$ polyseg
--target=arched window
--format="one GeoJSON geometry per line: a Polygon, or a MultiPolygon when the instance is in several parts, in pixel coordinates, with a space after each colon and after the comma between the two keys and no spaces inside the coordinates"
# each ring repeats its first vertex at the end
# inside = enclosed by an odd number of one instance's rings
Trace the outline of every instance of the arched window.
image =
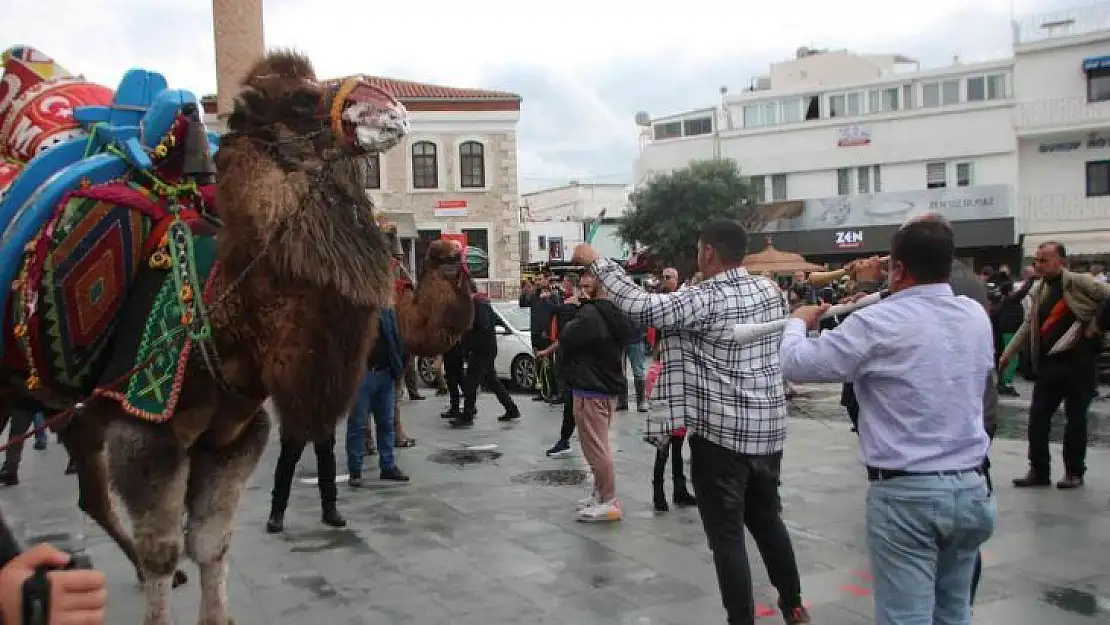
{"type": "Polygon", "coordinates": [[[420,141],[413,144],[412,149],[412,173],[413,189],[439,189],[438,174],[437,146],[433,143],[428,141],[420,141]]]}
{"type": "Polygon", "coordinates": [[[484,148],[483,144],[477,141],[466,141],[459,146],[460,174],[460,187],[465,188],[484,188],[486,184],[485,179],[484,148]]]}

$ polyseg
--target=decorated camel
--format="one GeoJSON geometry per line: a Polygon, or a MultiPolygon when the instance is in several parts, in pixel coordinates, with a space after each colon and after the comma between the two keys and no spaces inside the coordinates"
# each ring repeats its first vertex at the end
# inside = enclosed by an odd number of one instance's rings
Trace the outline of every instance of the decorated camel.
{"type": "MultiPolygon", "coordinates": [[[[138,138],[124,130],[103,151],[112,158],[135,153],[113,177],[54,175],[46,181],[72,180],[75,185],[44,210],[41,190],[29,197],[30,209],[5,217],[4,245],[17,244],[23,256],[10,301],[0,300],[7,312],[0,384],[0,414],[19,401],[59,410],[75,406],[52,423],[77,467],[81,508],[108,532],[135,565],[146,592],[146,625],[170,625],[170,594],[182,552],[200,566],[201,625],[230,625],[226,580],[233,521],[244,487],[267,442],[271,422],[262,406],[267,397],[283,432],[309,441],[330,434],[349,409],[377,331],[377,311],[390,300],[389,241],[374,222],[358,159],[397,144],[407,131],[407,114],[397,101],[361,78],[322,84],[307,59],[292,52],[274,52],[261,59],[246,76],[215,158],[216,184],[209,187],[211,168],[200,165],[208,149],[194,98],[181,96],[161,138],[146,137],[156,123],[139,124],[138,138]],[[114,488],[133,523],[130,536],[113,510],[108,485],[114,488]],[[67,263],[108,267],[101,275],[88,270],[63,284],[67,263]],[[117,247],[101,249],[86,243],[95,234],[118,237],[117,247]],[[41,214],[41,225],[30,229],[28,219],[41,214]]],[[[441,241],[432,245],[415,289],[398,303],[402,336],[418,353],[440,352],[458,340],[472,314],[471,283],[457,246],[441,241]]]]}

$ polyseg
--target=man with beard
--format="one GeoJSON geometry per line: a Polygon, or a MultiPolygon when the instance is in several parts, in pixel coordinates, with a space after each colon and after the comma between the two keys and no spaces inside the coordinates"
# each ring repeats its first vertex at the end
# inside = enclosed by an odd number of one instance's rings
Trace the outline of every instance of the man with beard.
{"type": "Polygon", "coordinates": [[[755,602],[744,529],[750,531],[762,555],[772,584],[779,592],[779,606],[787,625],[812,622],[802,600],[800,578],[790,537],[782,518],[778,484],[786,432],[786,403],[779,361],[778,336],[771,335],[738,347],[729,331],[735,324],[772,322],[786,315],[785,302],[777,286],[762,277],[749,275],[742,267],[749,235],[738,221],[721,217],[704,224],[697,243],[698,268],[706,279],[698,285],[666,294],[647,294],[619,266],[584,243],[575,248],[573,261],[596,275],[610,301],[636,323],[666,331],[659,382],[670,408],[659,421],[649,420],[645,437],[657,445],[684,426],[690,434],[692,478],[697,504],[716,568],[721,597],[730,625],[755,625],[755,602]]]}

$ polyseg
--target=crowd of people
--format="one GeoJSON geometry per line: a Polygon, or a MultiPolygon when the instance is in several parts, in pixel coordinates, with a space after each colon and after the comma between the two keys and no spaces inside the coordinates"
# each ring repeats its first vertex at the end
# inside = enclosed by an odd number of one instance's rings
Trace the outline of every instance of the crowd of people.
{"type": "MultiPolygon", "coordinates": [[[[563,419],[550,458],[568,455],[574,431],[593,476],[593,491],[575,507],[583,522],[616,522],[623,518],[608,431],[616,413],[634,408],[646,417],[644,440],[656,448],[652,502],[659,512],[669,508],[664,485],[667,462],[672,467],[674,505],[697,506],[712,555],[729,624],[754,624],[755,608],[745,529],[760,550],[787,625],[810,623],[791,538],[783,518],[779,490],[786,434],[787,382],[837,382],[859,441],[869,483],[865,515],[877,620],[882,625],[916,622],[967,625],[982,566],[978,548],[994,533],[996,512],[987,456],[997,425],[997,395],[1016,394],[1012,382],[1020,353],[1035,380],[1029,419],[1029,472],[1012,483],[1019,488],[1051,485],[1048,434],[1055,409],[1065,403],[1064,476],[1055,486],[1071,490],[1084,486],[1088,408],[1097,388],[1095,364],[1109,320],[1110,287],[1101,271],[1070,273],[1063,244],[1045,242],[1017,281],[1005,266],[976,273],[956,259],[951,225],[934,214],[906,223],[892,238],[890,259],[865,259],[841,281],[815,287],[803,273],[786,285],[742,269],[748,235],[736,221],[718,218],[702,227],[697,245],[699,271],[682,285],[674,268],[663,270],[657,283],[637,282],[619,265],[582,243],[572,256],[582,273],[559,280],[543,275],[523,285],[520,306],[530,309],[532,344],[540,364],[536,400],[563,407],[563,419]],[[829,319],[829,306],[879,290],[888,294],[881,303],[829,319]],[[783,333],[741,342],[735,329],[790,317],[783,333]],[[684,444],[690,447],[690,493],[681,456],[684,444]]],[[[381,480],[403,483],[409,479],[396,464],[395,447],[416,445],[400,428],[399,395],[415,367],[401,340],[394,313],[381,313],[379,335],[346,425],[346,462],[352,488],[364,487],[363,459],[377,454],[381,480]]],[[[493,392],[505,409],[499,421],[519,420],[521,412],[494,372],[497,319],[486,296],[474,292],[475,321],[460,343],[443,356],[441,392],[450,397],[444,417],[456,429],[474,425],[480,387],[493,392]]],[[[305,443],[282,438],[266,531],[282,532],[293,474],[305,443]]],[[[337,509],[335,437],[315,442],[323,523],[337,528],[347,524],[337,509]]],[[[103,576],[68,576],[53,574],[74,611],[103,611],[103,576]]],[[[68,556],[44,547],[14,561],[0,573],[0,584],[25,582],[38,560],[63,566],[68,556]]],[[[4,484],[17,485],[20,448],[12,445],[0,476],[4,484]]],[[[39,417],[26,410],[13,420],[12,436],[26,432],[39,417]]],[[[8,585],[0,589],[5,621],[18,622],[9,616],[8,585]]],[[[410,399],[422,399],[412,382],[410,399]]]]}

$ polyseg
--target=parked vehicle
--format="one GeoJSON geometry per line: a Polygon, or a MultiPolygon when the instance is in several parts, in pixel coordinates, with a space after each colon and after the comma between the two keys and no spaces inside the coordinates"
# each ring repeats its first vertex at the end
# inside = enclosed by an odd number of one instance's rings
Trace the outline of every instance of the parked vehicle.
{"type": "MultiPolygon", "coordinates": [[[[495,363],[495,370],[499,378],[507,381],[518,390],[531,391],[536,386],[536,361],[531,347],[529,310],[520,307],[516,301],[498,301],[493,303],[493,308],[497,316],[498,354],[495,363]]],[[[433,359],[420,358],[417,363],[420,380],[426,385],[434,387],[436,379],[433,359]]]]}

